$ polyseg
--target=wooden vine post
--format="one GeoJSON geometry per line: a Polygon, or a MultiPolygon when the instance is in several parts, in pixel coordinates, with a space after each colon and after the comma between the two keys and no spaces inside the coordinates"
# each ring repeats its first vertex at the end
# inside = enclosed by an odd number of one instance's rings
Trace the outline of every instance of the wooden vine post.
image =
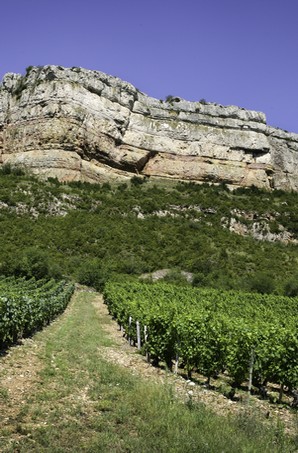
{"type": "Polygon", "coordinates": [[[140,328],[140,324],[138,320],[136,322],[137,339],[137,347],[139,351],[141,348],[141,339],[140,328]]]}
{"type": "Polygon", "coordinates": [[[132,318],[133,317],[129,316],[129,320],[128,325],[129,323],[128,336],[128,341],[131,346],[131,328],[132,318]]]}
{"type": "Polygon", "coordinates": [[[149,353],[147,349],[147,346],[148,332],[146,324],[144,327],[144,338],[145,344],[146,358],[147,362],[150,362],[150,357],[149,353]]]}
{"type": "Polygon", "coordinates": [[[180,343],[178,339],[177,344],[177,348],[175,358],[174,373],[176,374],[178,373],[179,361],[179,347],[180,343]]]}
{"type": "Polygon", "coordinates": [[[248,393],[251,394],[252,386],[253,371],[255,355],[254,350],[252,347],[250,358],[249,367],[249,378],[248,389],[248,393]]]}

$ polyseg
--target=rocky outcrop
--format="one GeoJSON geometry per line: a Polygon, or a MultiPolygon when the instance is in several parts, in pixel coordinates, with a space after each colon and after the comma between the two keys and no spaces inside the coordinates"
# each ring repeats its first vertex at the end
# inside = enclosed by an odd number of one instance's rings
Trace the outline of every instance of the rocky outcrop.
{"type": "Polygon", "coordinates": [[[153,178],[165,178],[203,182],[225,183],[234,187],[254,185],[258,187],[298,190],[298,135],[267,126],[264,114],[235,107],[203,102],[189,102],[177,97],[170,97],[167,102],[148,97],[130,84],[100,72],[74,68],[65,68],[54,66],[28,68],[25,76],[10,73],[5,76],[0,87],[0,162],[24,165],[40,175],[57,177],[61,180],[80,180],[94,182],[127,179],[135,174],[153,178]]]}
{"type": "Polygon", "coordinates": [[[293,244],[297,245],[298,241],[294,233],[287,230],[280,222],[280,212],[269,212],[261,214],[261,215],[256,212],[246,211],[242,211],[238,209],[232,209],[230,213],[230,217],[224,217],[220,220],[223,227],[231,232],[243,236],[251,236],[258,241],[279,242],[286,244],[293,244]]]}

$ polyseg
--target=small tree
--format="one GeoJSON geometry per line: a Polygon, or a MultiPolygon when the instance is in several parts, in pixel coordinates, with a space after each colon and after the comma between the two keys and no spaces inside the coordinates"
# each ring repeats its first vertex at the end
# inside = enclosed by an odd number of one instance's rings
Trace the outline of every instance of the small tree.
{"type": "Polygon", "coordinates": [[[251,291],[256,292],[263,294],[268,294],[273,293],[273,292],[275,288],[274,282],[271,276],[264,274],[260,273],[260,274],[255,276],[249,283],[249,288],[251,291]]]}
{"type": "Polygon", "coordinates": [[[284,294],[289,297],[294,297],[298,296],[298,276],[296,276],[296,278],[294,277],[287,281],[284,287],[284,294]]]}

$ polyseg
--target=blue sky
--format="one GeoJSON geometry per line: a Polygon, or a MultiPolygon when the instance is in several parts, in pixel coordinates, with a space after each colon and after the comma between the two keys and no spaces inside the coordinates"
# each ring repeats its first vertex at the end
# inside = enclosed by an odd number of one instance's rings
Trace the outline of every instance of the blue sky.
{"type": "Polygon", "coordinates": [[[232,104],[250,109],[263,111],[266,115],[268,124],[298,133],[298,25],[298,0],[179,0],[105,0],[16,0],[1,3],[0,50],[0,80],[6,72],[24,73],[27,66],[53,64],[65,66],[78,66],[102,71],[130,82],[146,94],[162,100],[169,94],[180,96],[188,100],[204,99],[226,105],[232,104]]]}

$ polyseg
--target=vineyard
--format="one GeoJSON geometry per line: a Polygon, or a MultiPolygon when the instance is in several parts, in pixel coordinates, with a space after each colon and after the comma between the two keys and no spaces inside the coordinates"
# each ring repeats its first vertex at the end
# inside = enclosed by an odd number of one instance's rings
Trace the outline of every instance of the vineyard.
{"type": "Polygon", "coordinates": [[[29,280],[23,278],[5,277],[0,277],[0,349],[15,342],[19,339],[30,335],[47,324],[65,309],[74,290],[74,286],[63,281],[58,282],[53,279],[49,280],[37,280],[33,278],[29,280]]]}
{"type": "Polygon", "coordinates": [[[141,283],[110,282],[106,284],[104,296],[110,313],[124,330],[129,339],[142,345],[142,350],[156,363],[163,360],[171,370],[174,364],[176,372],[179,366],[184,367],[189,376],[192,370],[198,371],[209,380],[223,371],[230,377],[234,388],[246,382],[250,391],[252,384],[266,391],[266,386],[268,382],[280,385],[280,399],[285,386],[291,390],[298,387],[298,340],[297,329],[298,299],[278,296],[235,292],[201,288],[181,287],[164,283],[151,284],[141,283]]]}

